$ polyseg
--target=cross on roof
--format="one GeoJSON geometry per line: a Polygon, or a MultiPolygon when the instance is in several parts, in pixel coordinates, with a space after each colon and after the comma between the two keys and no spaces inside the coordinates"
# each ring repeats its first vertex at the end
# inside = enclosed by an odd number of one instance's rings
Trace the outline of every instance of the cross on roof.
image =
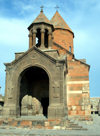
{"type": "Polygon", "coordinates": [[[55,9],[56,9],[57,12],[59,8],[59,6],[56,5],[55,9]]]}
{"type": "Polygon", "coordinates": [[[41,12],[43,12],[44,5],[43,7],[43,5],[39,8],[41,8],[41,12]]]}

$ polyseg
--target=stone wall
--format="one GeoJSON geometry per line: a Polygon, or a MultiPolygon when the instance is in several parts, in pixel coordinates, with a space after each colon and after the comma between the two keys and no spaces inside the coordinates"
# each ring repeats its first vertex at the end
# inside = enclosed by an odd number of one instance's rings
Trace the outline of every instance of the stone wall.
{"type": "Polygon", "coordinates": [[[98,114],[98,105],[100,98],[100,97],[92,97],[91,99],[90,97],[91,109],[91,113],[94,114],[98,114]]]}
{"type": "Polygon", "coordinates": [[[54,43],[55,44],[51,47],[54,49],[58,49],[59,53],[62,55],[67,54],[67,60],[68,70],[68,74],[66,75],[67,79],[66,86],[67,98],[68,114],[70,116],[75,116],[79,115],[84,116],[90,116],[91,112],[90,98],[89,83],[89,65],[88,65],[84,62],[80,60],[75,59],[74,55],[73,54],[69,52],[61,46],[61,48],[59,44],[58,45],[54,43]]]}
{"type": "Polygon", "coordinates": [[[69,115],[90,115],[90,101],[89,97],[90,99],[89,92],[89,67],[86,65],[82,63],[74,58],[72,60],[68,60],[68,66],[67,83],[67,99],[69,115]]]}
{"type": "Polygon", "coordinates": [[[54,38],[54,42],[55,42],[63,47],[69,51],[69,47],[71,47],[71,52],[73,53],[74,52],[73,43],[73,34],[70,32],[66,30],[58,29],[56,29],[53,33],[54,38]]]}
{"type": "Polygon", "coordinates": [[[4,102],[4,96],[0,95],[0,115],[2,115],[2,113],[4,102]]]}

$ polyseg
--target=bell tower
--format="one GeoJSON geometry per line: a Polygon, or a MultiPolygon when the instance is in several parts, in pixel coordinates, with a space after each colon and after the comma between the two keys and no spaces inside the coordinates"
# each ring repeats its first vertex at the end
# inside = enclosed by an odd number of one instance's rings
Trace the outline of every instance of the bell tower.
{"type": "Polygon", "coordinates": [[[31,46],[37,46],[35,47],[43,49],[46,48],[51,48],[52,44],[53,34],[54,28],[53,26],[45,15],[44,16],[43,9],[41,9],[40,13],[30,26],[28,27],[29,33],[29,48],[33,47],[31,46]]]}

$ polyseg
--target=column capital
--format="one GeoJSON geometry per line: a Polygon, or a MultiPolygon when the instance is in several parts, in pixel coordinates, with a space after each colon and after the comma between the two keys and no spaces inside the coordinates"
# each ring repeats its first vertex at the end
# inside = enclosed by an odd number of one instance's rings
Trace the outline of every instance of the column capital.
{"type": "Polygon", "coordinates": [[[36,34],[38,32],[34,29],[33,29],[32,33],[36,34]]]}
{"type": "Polygon", "coordinates": [[[48,35],[52,35],[52,31],[50,31],[49,30],[48,35]]]}
{"type": "Polygon", "coordinates": [[[54,38],[53,33],[51,37],[53,41],[54,38]]]}
{"type": "Polygon", "coordinates": [[[41,32],[41,33],[45,33],[45,31],[42,27],[41,32]]]}
{"type": "Polygon", "coordinates": [[[31,32],[28,36],[28,37],[32,37],[32,36],[31,32]]]}

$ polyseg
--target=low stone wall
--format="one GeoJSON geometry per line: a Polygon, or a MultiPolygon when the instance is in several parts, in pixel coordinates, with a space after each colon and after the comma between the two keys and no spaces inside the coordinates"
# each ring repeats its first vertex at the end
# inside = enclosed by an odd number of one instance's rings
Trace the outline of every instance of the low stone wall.
{"type": "Polygon", "coordinates": [[[92,97],[91,99],[90,97],[91,109],[91,113],[94,114],[98,114],[98,109],[99,111],[98,106],[100,98],[100,97],[92,97]]]}

